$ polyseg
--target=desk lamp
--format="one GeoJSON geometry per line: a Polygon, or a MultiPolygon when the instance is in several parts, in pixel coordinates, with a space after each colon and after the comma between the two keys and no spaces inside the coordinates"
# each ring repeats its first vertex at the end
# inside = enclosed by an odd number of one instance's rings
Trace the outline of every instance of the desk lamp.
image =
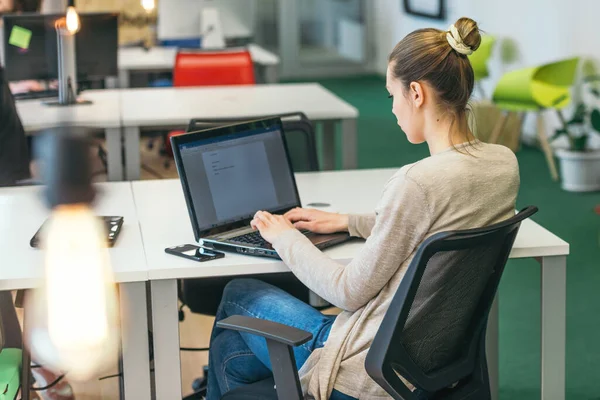
{"type": "Polygon", "coordinates": [[[155,0],[141,0],[141,4],[145,11],[149,14],[153,11],[154,11],[155,7],[156,7],[155,0]]]}
{"type": "MultiPolygon", "coordinates": [[[[148,34],[143,44],[143,48],[147,51],[155,45],[156,34],[155,33],[156,27],[152,28],[152,20],[153,22],[152,14],[156,8],[156,4],[155,0],[141,0],[141,7],[145,10],[147,18],[148,24],[148,34]]],[[[154,18],[154,22],[156,21],[154,18]]]]}
{"type": "Polygon", "coordinates": [[[75,34],[80,30],[80,20],[76,10],[73,4],[75,0],[69,0],[69,4],[64,18],[58,19],[55,23],[55,28],[57,35],[58,63],[58,101],[51,101],[46,104],[60,106],[80,104],[91,104],[91,101],[81,100],[77,100],[77,76],[76,65],[75,34]]]}
{"type": "Polygon", "coordinates": [[[103,226],[90,207],[95,195],[91,180],[90,144],[85,137],[74,135],[71,130],[63,129],[58,132],[47,133],[41,138],[44,142],[40,149],[44,166],[45,200],[52,212],[43,232],[41,243],[44,253],[44,279],[39,288],[33,290],[28,296],[25,317],[30,328],[27,340],[34,358],[44,365],[56,370],[67,372],[73,380],[86,381],[116,364],[119,342],[117,293],[112,274],[103,226]]]}

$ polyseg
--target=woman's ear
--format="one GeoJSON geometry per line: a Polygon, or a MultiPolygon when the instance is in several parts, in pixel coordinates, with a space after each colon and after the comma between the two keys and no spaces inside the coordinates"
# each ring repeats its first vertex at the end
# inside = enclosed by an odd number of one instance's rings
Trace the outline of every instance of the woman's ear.
{"type": "Polygon", "coordinates": [[[423,87],[420,82],[411,82],[409,86],[409,97],[412,101],[414,106],[417,108],[419,108],[423,105],[424,101],[424,92],[423,87]]]}

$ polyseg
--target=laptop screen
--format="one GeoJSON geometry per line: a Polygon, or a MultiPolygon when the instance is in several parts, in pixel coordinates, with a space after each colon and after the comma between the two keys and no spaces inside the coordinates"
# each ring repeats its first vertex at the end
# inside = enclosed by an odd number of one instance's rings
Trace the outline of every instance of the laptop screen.
{"type": "Polygon", "coordinates": [[[249,130],[202,138],[202,133],[197,133],[200,140],[179,144],[178,148],[189,191],[189,196],[194,208],[197,228],[201,232],[217,227],[251,218],[257,210],[265,210],[275,212],[299,205],[296,188],[282,136],[281,125],[277,124],[266,127],[254,128],[249,130]]]}

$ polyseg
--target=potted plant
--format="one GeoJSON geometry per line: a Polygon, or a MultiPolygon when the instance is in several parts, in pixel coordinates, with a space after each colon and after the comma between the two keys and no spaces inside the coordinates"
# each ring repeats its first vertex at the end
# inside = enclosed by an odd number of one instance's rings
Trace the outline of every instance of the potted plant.
{"type": "MultiPolygon", "coordinates": [[[[568,140],[568,148],[560,148],[556,150],[556,155],[559,159],[562,185],[563,190],[578,192],[600,191],[600,150],[589,148],[589,140],[592,134],[600,132],[600,111],[597,106],[600,101],[600,90],[593,84],[589,91],[594,103],[593,107],[586,105],[583,101],[578,103],[575,108],[573,114],[569,120],[565,120],[559,112],[562,125],[555,133],[551,140],[565,136],[568,140]]],[[[586,78],[585,82],[600,81],[600,77],[594,77],[586,78]]]]}

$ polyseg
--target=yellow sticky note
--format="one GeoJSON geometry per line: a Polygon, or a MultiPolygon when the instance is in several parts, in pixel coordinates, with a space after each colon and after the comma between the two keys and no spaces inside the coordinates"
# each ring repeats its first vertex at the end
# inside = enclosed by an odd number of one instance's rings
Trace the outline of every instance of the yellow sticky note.
{"type": "Polygon", "coordinates": [[[14,26],[11,31],[8,43],[11,45],[27,50],[28,50],[32,35],[32,31],[18,26],[14,26]]]}

